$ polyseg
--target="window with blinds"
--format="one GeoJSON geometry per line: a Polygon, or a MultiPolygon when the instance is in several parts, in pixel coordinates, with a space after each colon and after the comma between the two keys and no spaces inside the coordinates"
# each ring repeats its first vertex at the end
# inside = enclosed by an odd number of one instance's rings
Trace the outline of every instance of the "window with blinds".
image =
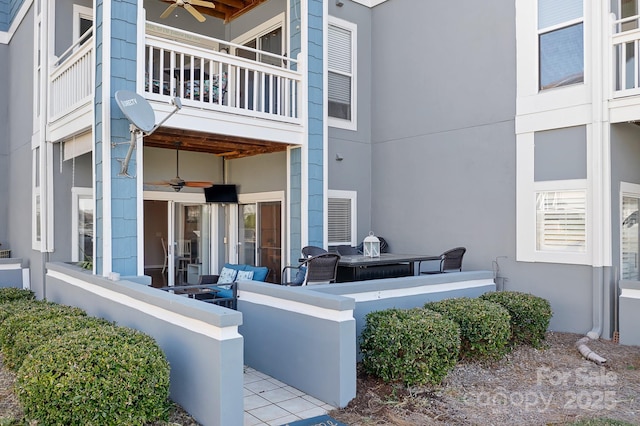
{"type": "Polygon", "coordinates": [[[328,97],[328,115],[331,117],[351,121],[353,116],[354,93],[353,88],[355,61],[354,49],[355,27],[349,28],[346,22],[341,26],[336,22],[331,22],[328,27],[328,85],[327,89],[328,97]]]}
{"type": "Polygon", "coordinates": [[[581,190],[577,191],[555,191],[537,192],[536,197],[536,249],[542,251],[559,251],[581,253],[586,252],[586,191],[581,190]]]}

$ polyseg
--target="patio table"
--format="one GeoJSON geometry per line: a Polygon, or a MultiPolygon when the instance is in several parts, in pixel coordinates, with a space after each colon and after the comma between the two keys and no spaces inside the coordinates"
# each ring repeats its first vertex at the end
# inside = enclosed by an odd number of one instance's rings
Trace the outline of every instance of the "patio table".
{"type": "Polygon", "coordinates": [[[441,255],[400,254],[388,253],[381,253],[379,257],[370,257],[359,254],[341,256],[338,266],[337,282],[359,281],[363,280],[409,276],[415,275],[415,262],[439,260],[441,255]]]}

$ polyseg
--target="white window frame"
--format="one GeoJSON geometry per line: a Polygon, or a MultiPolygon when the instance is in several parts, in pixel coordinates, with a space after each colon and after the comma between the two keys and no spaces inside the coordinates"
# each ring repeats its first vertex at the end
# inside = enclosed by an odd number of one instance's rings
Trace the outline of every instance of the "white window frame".
{"type": "Polygon", "coordinates": [[[542,130],[582,125],[590,122],[593,114],[592,105],[592,85],[601,83],[597,75],[592,72],[591,62],[598,59],[590,36],[594,30],[592,8],[585,5],[583,9],[584,61],[584,82],[541,91],[539,89],[539,80],[538,13],[538,1],[524,0],[516,0],[516,36],[517,58],[516,75],[517,79],[516,120],[516,134],[542,130]]]}
{"type": "Polygon", "coordinates": [[[351,73],[350,75],[334,70],[329,69],[327,64],[325,85],[328,85],[328,77],[329,71],[338,73],[351,77],[351,119],[347,120],[329,116],[328,113],[328,90],[325,90],[327,107],[327,122],[329,126],[343,129],[356,131],[357,129],[357,65],[357,24],[331,16],[329,16],[326,31],[325,53],[331,48],[328,45],[328,32],[329,26],[335,26],[351,32],[351,50],[352,54],[351,61],[351,73]]]}
{"type": "MultiPolygon", "coordinates": [[[[587,45],[586,40],[585,15],[585,2],[582,0],[582,15],[580,18],[576,18],[546,27],[537,30],[537,37],[536,47],[538,58],[540,54],[540,36],[568,28],[582,23],[583,35],[583,68],[582,70],[583,78],[582,82],[552,87],[544,89],[541,86],[540,77],[542,64],[538,61],[538,67],[537,74],[538,72],[537,86],[540,93],[555,89],[568,87],[581,84],[584,85],[586,81],[587,56],[586,55],[587,45]]],[[[538,9],[535,16],[538,16],[539,11],[538,9]]],[[[539,2],[537,2],[537,8],[539,9],[539,2]]]]}
{"type": "MultiPolygon", "coordinates": [[[[243,45],[252,40],[257,39],[279,28],[282,28],[282,51],[280,54],[285,51],[287,44],[286,42],[287,38],[285,20],[285,14],[281,13],[272,18],[267,21],[234,39],[231,40],[232,43],[239,45],[243,45]]],[[[235,54],[235,46],[230,53],[235,54]]],[[[260,50],[257,42],[257,49],[260,50]]]]}
{"type": "Polygon", "coordinates": [[[81,5],[73,4],[73,38],[74,42],[78,40],[82,34],[80,34],[80,19],[85,19],[89,20],[93,22],[93,9],[81,5]]]}
{"type": "Polygon", "coordinates": [[[618,264],[619,266],[620,276],[623,276],[623,253],[624,249],[623,244],[623,218],[621,214],[623,210],[623,201],[624,197],[627,197],[640,199],[640,185],[626,182],[620,182],[619,199],[619,208],[620,216],[618,220],[618,237],[620,242],[619,247],[619,259],[618,264]]]}
{"type": "Polygon", "coordinates": [[[518,261],[592,265],[593,239],[592,219],[593,215],[593,206],[591,190],[588,179],[577,179],[534,182],[534,133],[528,133],[517,136],[517,166],[516,177],[517,181],[516,208],[516,257],[518,261]],[[545,251],[536,249],[536,212],[536,193],[548,191],[585,191],[586,196],[585,217],[585,250],[581,252],[559,251],[545,251]]]}
{"type": "MultiPolygon", "coordinates": [[[[71,189],[72,195],[72,204],[71,208],[72,220],[72,224],[71,228],[72,234],[71,239],[72,249],[71,251],[72,261],[77,262],[84,260],[80,258],[79,246],[81,242],[78,240],[79,236],[78,222],[79,204],[79,199],[89,199],[93,200],[93,192],[92,188],[82,187],[74,187],[71,189]]],[[[95,239],[95,211],[94,214],[94,226],[93,234],[95,239]]],[[[94,249],[95,251],[95,244],[94,249]]]]}
{"type": "MultiPolygon", "coordinates": [[[[351,206],[351,241],[328,241],[328,246],[330,247],[340,245],[347,245],[356,246],[358,245],[357,226],[357,191],[339,190],[332,190],[330,188],[327,192],[327,198],[330,199],[334,198],[350,200],[351,206]]],[[[328,220],[328,212],[327,210],[327,222],[328,220]]]]}

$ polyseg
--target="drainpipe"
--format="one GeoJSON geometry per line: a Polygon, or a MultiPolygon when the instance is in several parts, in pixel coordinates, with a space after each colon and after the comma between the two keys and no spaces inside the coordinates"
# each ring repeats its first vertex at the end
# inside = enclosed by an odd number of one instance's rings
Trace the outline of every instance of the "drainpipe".
{"type": "Polygon", "coordinates": [[[590,339],[595,340],[599,338],[602,332],[604,314],[603,309],[604,299],[603,295],[604,287],[604,275],[605,267],[601,267],[599,268],[595,268],[592,274],[592,318],[593,328],[586,334],[590,339]]]}

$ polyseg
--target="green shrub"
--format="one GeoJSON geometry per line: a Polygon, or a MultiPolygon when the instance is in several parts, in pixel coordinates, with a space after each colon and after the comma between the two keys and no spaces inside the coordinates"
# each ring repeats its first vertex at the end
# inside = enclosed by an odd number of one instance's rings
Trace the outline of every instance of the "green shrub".
{"type": "Polygon", "coordinates": [[[58,336],[71,332],[91,328],[96,329],[101,326],[109,324],[109,322],[102,319],[84,316],[70,315],[63,315],[50,318],[43,316],[36,316],[35,315],[17,315],[8,320],[9,323],[20,322],[25,326],[14,328],[15,332],[11,344],[2,348],[4,356],[4,364],[9,368],[15,371],[20,367],[27,354],[42,344],[47,342],[58,336]]]}
{"type": "Polygon", "coordinates": [[[166,420],[168,415],[169,366],[162,351],[151,337],[129,328],[106,325],[102,327],[67,333],[39,346],[29,354],[18,371],[16,389],[27,419],[50,425],[140,425],[154,421],[166,420]]]}
{"type": "Polygon", "coordinates": [[[0,325],[0,347],[5,355],[7,350],[11,350],[14,340],[16,334],[30,327],[34,323],[45,320],[62,316],[86,316],[86,313],[82,309],[74,307],[45,302],[37,303],[32,302],[24,305],[22,310],[15,310],[21,306],[14,306],[10,313],[0,325]]]}
{"type": "Polygon", "coordinates": [[[425,308],[439,312],[459,325],[460,329],[461,342],[460,357],[476,359],[500,359],[509,351],[510,331],[510,317],[508,311],[498,304],[477,298],[452,298],[425,304],[425,308]]]}
{"type": "Polygon", "coordinates": [[[511,317],[511,322],[512,342],[518,344],[529,344],[535,347],[539,347],[543,341],[552,316],[552,312],[550,304],[547,300],[530,294],[512,291],[498,291],[483,294],[480,298],[486,300],[499,304],[508,310],[511,317]]]}
{"type": "Polygon", "coordinates": [[[362,363],[364,370],[388,382],[400,381],[407,385],[417,385],[429,383],[439,384],[457,362],[460,345],[459,327],[455,323],[432,311],[417,308],[408,310],[392,309],[368,313],[366,317],[366,323],[360,338],[360,350],[363,357],[362,363]]]}
{"type": "Polygon", "coordinates": [[[18,300],[35,300],[35,295],[33,291],[19,288],[9,287],[4,288],[0,288],[0,303],[8,302],[12,302],[18,300]]]}
{"type": "Polygon", "coordinates": [[[21,299],[13,301],[0,303],[0,326],[5,319],[17,313],[34,309],[34,307],[40,306],[47,305],[47,302],[35,300],[21,299]]]}

